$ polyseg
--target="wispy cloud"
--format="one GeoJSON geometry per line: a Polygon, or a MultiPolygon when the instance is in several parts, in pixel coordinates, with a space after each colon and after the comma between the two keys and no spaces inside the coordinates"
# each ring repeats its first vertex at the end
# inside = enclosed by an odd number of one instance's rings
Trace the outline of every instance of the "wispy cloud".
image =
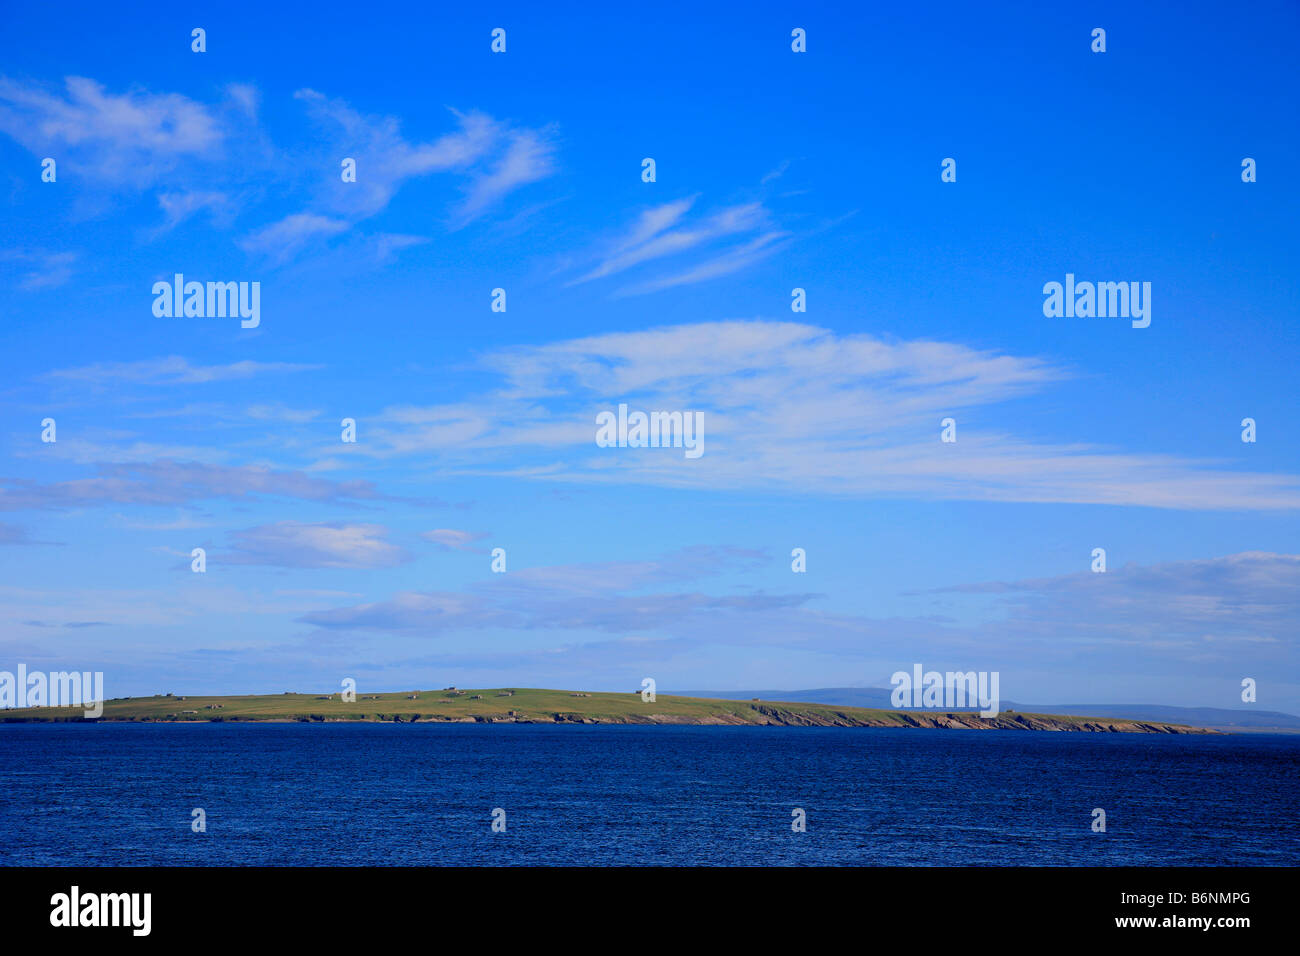
{"type": "Polygon", "coordinates": [[[0,80],[0,129],[37,155],[56,155],[61,167],[78,175],[139,187],[148,186],[183,159],[209,155],[221,146],[225,134],[217,111],[179,94],[155,94],[140,90],[113,94],[92,79],[68,76],[62,93],[5,78],[0,80]]]}
{"type": "Polygon", "coordinates": [[[165,216],[165,221],[159,231],[165,231],[173,228],[204,210],[223,215],[227,214],[230,200],[226,192],[194,190],[188,191],[165,192],[158,196],[158,203],[165,216]]]}
{"type": "Polygon", "coordinates": [[[765,185],[778,179],[787,171],[790,165],[790,160],[784,160],[762,177],[760,184],[765,185]]]}
{"type": "Polygon", "coordinates": [[[438,545],[444,550],[467,551],[477,553],[485,553],[485,549],[475,546],[475,543],[488,537],[487,533],[450,529],[435,529],[430,531],[422,532],[421,537],[438,545]]]}
{"type": "Polygon", "coordinates": [[[719,574],[728,569],[751,567],[765,558],[754,552],[730,548],[696,547],[644,561],[599,562],[577,565],[523,569],[460,592],[402,592],[386,600],[309,613],[300,620],[324,628],[387,631],[418,631],[433,637],[464,629],[487,628],[589,630],[612,633],[660,629],[668,624],[718,615],[744,614],[803,605],[812,595],[778,595],[748,594],[711,596],[698,593],[644,592],[648,588],[719,574]]]}
{"type": "MultiPolygon", "coordinates": [[[[125,628],[143,628],[199,625],[221,619],[228,621],[233,629],[248,622],[251,615],[299,615],[319,604],[320,596],[278,592],[267,594],[213,582],[201,587],[187,587],[178,584],[165,588],[69,587],[29,588],[0,584],[0,634],[13,625],[28,621],[37,621],[35,626],[64,627],[86,622],[102,622],[125,628]]],[[[174,660],[176,649],[173,643],[164,649],[133,646],[132,661],[155,656],[174,660]]],[[[40,653],[48,653],[48,648],[37,648],[40,653]]]]}
{"type": "Polygon", "coordinates": [[[1248,645],[1263,653],[1278,653],[1293,660],[1300,649],[1300,555],[1262,552],[1245,552],[1218,557],[1143,565],[1129,564],[1100,573],[1088,571],[1046,578],[957,585],[921,593],[992,595],[1002,613],[986,627],[1011,644],[1051,641],[1061,647],[1132,648],[1199,661],[1230,659],[1248,645]]]}
{"type": "Polygon", "coordinates": [[[457,211],[458,218],[463,221],[472,220],[513,191],[525,185],[548,177],[554,173],[556,148],[549,131],[523,130],[507,134],[508,142],[503,154],[488,170],[474,177],[469,185],[466,198],[457,211]]]}
{"type": "Polygon", "coordinates": [[[231,551],[217,553],[213,560],[231,564],[263,565],[290,568],[312,568],[361,569],[393,567],[409,560],[411,556],[402,548],[387,541],[388,528],[377,524],[282,522],[231,532],[231,551]]]}
{"type": "Polygon", "coordinates": [[[17,264],[19,274],[16,279],[17,286],[24,291],[40,291],[59,287],[66,284],[74,275],[74,265],[80,256],[74,251],[54,252],[31,250],[9,249],[0,252],[0,262],[11,262],[17,264]]]}
{"type": "Polygon", "coordinates": [[[396,252],[417,246],[427,244],[431,241],[430,237],[405,234],[380,233],[369,237],[374,249],[376,259],[382,262],[391,258],[396,252]]]}
{"type": "Polygon", "coordinates": [[[181,356],[168,357],[128,362],[107,362],[49,372],[43,377],[51,380],[74,381],[100,385],[113,383],[163,386],[187,384],[202,384],[249,378],[260,374],[296,372],[316,369],[321,366],[294,363],[245,360],[223,365],[196,366],[181,356]]]}
{"type": "Polygon", "coordinates": [[[426,143],[406,140],[396,117],[364,115],[342,100],[306,88],[295,94],[337,146],[337,151],[356,160],[357,182],[344,184],[337,175],[318,196],[315,205],[352,224],[381,213],[406,181],[436,173],[452,173],[459,177],[466,197],[453,211],[453,218],[459,226],[480,216],[513,191],[552,175],[555,170],[555,128],[522,129],[477,111],[449,111],[458,128],[426,143]]]}
{"type": "MultiPolygon", "coordinates": [[[[682,222],[696,200],[690,197],[643,211],[623,236],[613,240],[599,256],[598,264],[569,284],[579,284],[615,275],[653,261],[675,256],[762,229],[770,222],[770,215],[761,203],[755,202],[732,206],[690,222],[682,222]]],[[[679,278],[678,282],[699,281],[710,276],[696,267],[678,275],[700,272],[694,279],[679,278]]],[[[744,265],[735,248],[724,250],[723,255],[731,255],[738,263],[731,271],[744,265]]]]}
{"type": "Polygon", "coordinates": [[[312,213],[295,213],[259,229],[239,241],[239,246],[247,252],[264,256],[276,262],[283,262],[290,259],[314,241],[338,235],[349,228],[349,222],[312,213]]]}
{"type": "Polygon", "coordinates": [[[147,462],[98,464],[94,477],[44,484],[25,479],[0,478],[0,511],[60,509],[115,504],[174,506],[207,499],[254,500],[261,498],[283,498],[335,504],[353,504],[366,501],[392,500],[378,492],[370,481],[332,481],[289,470],[276,470],[253,466],[231,466],[169,460],[147,462]]]}
{"type": "Polygon", "coordinates": [[[930,340],[888,341],[869,335],[839,335],[814,326],[785,322],[734,321],[695,324],[604,335],[490,353],[482,361],[502,377],[497,391],[454,405],[388,408],[363,453],[382,456],[436,452],[445,465],[473,473],[578,481],[639,483],[706,489],[776,489],[834,496],[1109,504],[1186,509],[1300,509],[1300,478],[1294,475],[1239,471],[1217,463],[1178,456],[1034,440],[1027,434],[987,424],[997,418],[984,412],[979,426],[968,423],[968,412],[1034,393],[1069,376],[1069,371],[1042,360],[930,340]],[[641,408],[697,410],[705,414],[707,452],[694,462],[662,449],[630,449],[607,455],[594,448],[594,414],[620,400],[641,408]],[[959,441],[940,443],[940,420],[951,415],[959,420],[959,441]]]}
{"type": "Polygon", "coordinates": [[[250,405],[244,412],[250,419],[270,421],[284,421],[294,423],[306,423],[314,420],[320,416],[320,410],[312,409],[295,409],[280,403],[250,405]]]}
{"type": "Polygon", "coordinates": [[[304,89],[294,93],[326,133],[348,147],[343,154],[356,160],[358,174],[356,183],[332,185],[326,196],[335,209],[353,219],[367,218],[384,209],[401,186],[409,179],[434,173],[469,169],[489,155],[502,135],[501,123],[480,112],[460,113],[452,111],[459,128],[430,142],[414,144],[402,136],[399,119],[389,116],[367,116],[354,109],[345,100],[328,97],[314,90],[304,89]]]}
{"type": "MultiPolygon", "coordinates": [[[[453,128],[429,141],[407,140],[397,117],[366,115],[344,101],[307,88],[294,93],[320,131],[310,147],[274,146],[260,122],[260,93],[246,84],[230,84],[215,102],[201,102],[184,95],[133,89],[117,92],[90,78],[68,77],[62,90],[0,77],[0,129],[39,157],[54,156],[62,179],[102,188],[96,203],[111,194],[154,191],[163,220],[151,234],[156,237],[205,212],[221,229],[231,226],[237,217],[256,217],[267,205],[268,193],[303,205],[244,232],[237,244],[247,252],[280,264],[384,211],[405,182],[434,174],[450,174],[464,197],[447,208],[448,225],[461,226],[488,213],[509,194],[555,174],[558,132],[554,126],[524,127],[474,111],[447,111],[453,128]],[[343,183],[337,167],[316,178],[303,173],[314,163],[302,161],[307,152],[351,157],[357,165],[356,182],[343,183]]],[[[375,243],[379,261],[424,237],[387,234],[375,243]]],[[[38,290],[66,281],[66,268],[31,273],[24,287],[38,290]]]]}
{"type": "Polygon", "coordinates": [[[36,620],[29,620],[22,622],[27,626],[44,628],[59,627],[76,629],[103,626],[107,626],[108,622],[100,621],[76,621],[57,624],[36,620]]]}
{"type": "Polygon", "coordinates": [[[35,545],[47,543],[33,540],[25,527],[0,521],[0,546],[18,546],[35,545]]]}
{"type": "Polygon", "coordinates": [[[619,295],[641,295],[677,286],[691,284],[716,278],[742,270],[775,253],[792,237],[790,233],[779,231],[765,233],[744,244],[728,250],[699,264],[669,275],[632,285],[620,291],[619,295]]]}

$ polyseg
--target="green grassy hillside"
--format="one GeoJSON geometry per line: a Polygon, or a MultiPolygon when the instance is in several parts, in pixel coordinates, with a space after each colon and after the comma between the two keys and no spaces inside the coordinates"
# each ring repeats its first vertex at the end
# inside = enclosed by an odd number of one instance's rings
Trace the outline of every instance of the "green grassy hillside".
{"type": "MultiPolygon", "coordinates": [[[[112,699],[104,703],[102,720],[188,722],[213,721],[344,721],[693,724],[735,725],[929,727],[1110,732],[1203,733],[1207,731],[1182,725],[1119,719],[1009,713],[988,720],[969,713],[905,712],[796,702],[740,701],[659,695],[655,703],[643,702],[639,693],[597,693],[525,688],[499,688],[478,690],[447,690],[357,695],[355,702],[344,702],[339,695],[292,694],[218,697],[172,696],[112,699]]],[[[0,711],[0,721],[55,721],[84,719],[80,708],[31,708],[0,711]]]]}

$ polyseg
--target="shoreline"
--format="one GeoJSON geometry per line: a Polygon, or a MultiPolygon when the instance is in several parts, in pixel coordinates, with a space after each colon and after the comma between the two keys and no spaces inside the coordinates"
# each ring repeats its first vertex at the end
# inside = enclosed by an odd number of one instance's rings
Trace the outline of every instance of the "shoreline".
{"type": "Polygon", "coordinates": [[[889,710],[788,701],[742,700],[664,696],[645,701],[639,692],[617,693],[515,688],[474,690],[447,688],[441,690],[343,696],[296,694],[202,697],[166,695],[105,700],[99,717],[87,717],[81,707],[27,708],[0,711],[0,723],[436,723],[585,725],[862,727],[1053,732],[1187,734],[1219,734],[1215,729],[1157,721],[1004,711],[988,719],[973,711],[889,710]]]}

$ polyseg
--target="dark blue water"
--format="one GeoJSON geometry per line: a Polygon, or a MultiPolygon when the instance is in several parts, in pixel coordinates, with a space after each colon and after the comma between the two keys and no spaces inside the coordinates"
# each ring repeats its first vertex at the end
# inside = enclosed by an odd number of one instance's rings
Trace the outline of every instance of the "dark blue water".
{"type": "Polygon", "coordinates": [[[882,729],[384,724],[0,725],[0,864],[299,864],[793,864],[1294,865],[1300,862],[1300,736],[1214,737],[882,729]],[[191,810],[206,810],[207,833],[191,833],[191,810]],[[791,810],[806,810],[807,833],[791,832],[791,810]],[[1107,833],[1091,832],[1093,807],[1107,812],[1107,833]],[[491,832],[491,810],[506,810],[506,832],[491,832]]]}

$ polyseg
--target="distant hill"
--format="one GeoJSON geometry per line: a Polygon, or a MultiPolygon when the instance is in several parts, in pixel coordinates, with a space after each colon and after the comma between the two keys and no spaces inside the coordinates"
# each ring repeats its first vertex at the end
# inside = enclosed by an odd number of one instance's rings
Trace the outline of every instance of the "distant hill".
{"type": "MultiPolygon", "coordinates": [[[[1300,716],[1275,711],[1200,707],[1184,707],[1149,704],[1027,704],[1006,700],[1000,703],[1000,709],[1021,712],[1181,723],[1231,732],[1265,732],[1300,733],[1300,716]]],[[[892,709],[890,688],[844,688],[796,690],[690,691],[679,692],[684,696],[742,700],[757,698],[764,701],[805,701],[811,703],[883,709],[892,709]]],[[[950,711],[952,708],[935,708],[936,711],[950,711]]]]}

